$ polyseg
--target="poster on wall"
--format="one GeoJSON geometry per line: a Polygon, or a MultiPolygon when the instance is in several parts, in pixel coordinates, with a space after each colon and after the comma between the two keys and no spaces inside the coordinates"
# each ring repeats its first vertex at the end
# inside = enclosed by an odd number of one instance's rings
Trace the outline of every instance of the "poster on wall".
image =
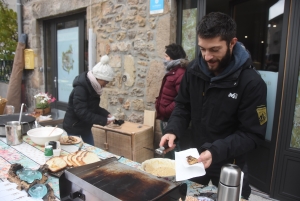
{"type": "Polygon", "coordinates": [[[70,94],[73,88],[72,85],[74,79],[79,73],[78,49],[79,49],[78,39],[79,35],[78,27],[74,27],[72,28],[68,28],[57,31],[57,51],[58,85],[58,101],[65,102],[67,103],[70,94]]]}
{"type": "Polygon", "coordinates": [[[163,13],[164,9],[164,0],[150,0],[150,14],[154,14],[163,13]]]}
{"type": "Polygon", "coordinates": [[[276,96],[277,87],[278,77],[278,72],[262,71],[258,71],[261,75],[262,78],[265,82],[267,86],[267,129],[265,139],[271,141],[272,134],[272,130],[274,117],[275,108],[276,96]]]}

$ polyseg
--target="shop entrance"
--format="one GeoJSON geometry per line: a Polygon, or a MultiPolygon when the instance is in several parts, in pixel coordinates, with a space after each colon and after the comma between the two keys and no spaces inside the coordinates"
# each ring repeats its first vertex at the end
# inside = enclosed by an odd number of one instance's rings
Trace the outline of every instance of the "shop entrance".
{"type": "Polygon", "coordinates": [[[286,32],[282,31],[287,28],[284,19],[287,19],[287,15],[284,11],[285,7],[285,0],[201,0],[197,1],[189,0],[179,1],[178,11],[179,15],[177,43],[181,44],[187,52],[190,61],[198,56],[197,38],[195,28],[198,21],[206,14],[212,12],[223,12],[233,17],[237,24],[237,40],[243,43],[250,53],[255,67],[260,72],[268,87],[268,98],[267,102],[268,112],[268,126],[264,144],[248,155],[248,163],[249,179],[251,185],[266,193],[270,193],[276,146],[281,94],[282,83],[279,79],[279,70],[283,71],[285,54],[285,44],[286,32]]]}
{"type": "Polygon", "coordinates": [[[276,157],[273,178],[271,196],[277,199],[288,201],[300,201],[300,172],[299,174],[300,166],[300,58],[300,29],[299,25],[300,17],[300,1],[295,0],[287,1],[290,11],[288,21],[283,22],[288,25],[288,30],[289,36],[286,41],[286,47],[284,51],[287,56],[285,62],[285,67],[283,81],[284,84],[282,90],[282,105],[279,123],[278,138],[278,145],[276,149],[276,157]]]}
{"type": "Polygon", "coordinates": [[[87,64],[85,56],[86,49],[85,40],[86,31],[85,14],[83,13],[70,16],[58,18],[47,21],[44,22],[45,32],[44,30],[45,58],[45,65],[46,87],[46,91],[52,94],[57,98],[55,107],[62,110],[66,110],[69,96],[73,88],[72,83],[75,77],[86,69],[87,64]]]}

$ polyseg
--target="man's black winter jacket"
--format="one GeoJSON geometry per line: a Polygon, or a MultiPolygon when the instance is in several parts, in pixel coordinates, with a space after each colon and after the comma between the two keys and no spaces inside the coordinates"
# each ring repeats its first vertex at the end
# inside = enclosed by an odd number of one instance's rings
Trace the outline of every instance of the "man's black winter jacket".
{"type": "Polygon", "coordinates": [[[106,125],[109,112],[103,108],[99,107],[100,101],[100,97],[93,88],[87,76],[87,72],[84,72],[76,77],[73,82],[73,89],[69,97],[68,107],[64,118],[63,127],[67,133],[79,135],[84,135],[84,133],[91,133],[91,128],[93,124],[99,124],[103,126],[106,125]]]}
{"type": "Polygon", "coordinates": [[[244,154],[258,146],[264,139],[267,124],[266,103],[267,88],[259,73],[255,69],[251,68],[251,61],[249,58],[244,65],[235,72],[220,80],[211,83],[209,78],[200,70],[197,60],[191,62],[181,82],[180,90],[176,100],[176,106],[169,121],[166,129],[166,133],[174,133],[179,139],[183,137],[186,129],[191,121],[192,135],[192,146],[198,149],[199,153],[204,150],[209,150],[212,154],[212,164],[240,158],[244,161],[244,154]]]}

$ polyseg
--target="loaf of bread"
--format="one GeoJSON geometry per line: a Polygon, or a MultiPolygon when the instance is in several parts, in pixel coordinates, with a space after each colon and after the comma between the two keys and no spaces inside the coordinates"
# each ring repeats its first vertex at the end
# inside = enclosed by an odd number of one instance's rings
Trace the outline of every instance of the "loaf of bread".
{"type": "Polygon", "coordinates": [[[47,161],[46,164],[47,164],[50,171],[53,172],[57,172],[67,167],[67,164],[63,158],[64,157],[53,157],[47,161]]]}
{"type": "MultiPolygon", "coordinates": [[[[71,167],[76,167],[92,163],[100,161],[99,157],[95,153],[88,151],[77,151],[73,153],[69,153],[69,154],[62,157],[58,157],[59,158],[61,158],[66,164],[66,166],[71,167]]],[[[53,172],[55,168],[50,169],[50,166],[49,169],[53,172]]],[[[54,163],[49,160],[50,161],[48,165],[54,163]]],[[[55,157],[50,160],[57,158],[57,157],[55,157]]],[[[55,164],[57,164],[56,161],[55,164]]],[[[62,167],[61,169],[63,169],[62,167]]],[[[59,171],[58,169],[57,171],[59,171]]]]}

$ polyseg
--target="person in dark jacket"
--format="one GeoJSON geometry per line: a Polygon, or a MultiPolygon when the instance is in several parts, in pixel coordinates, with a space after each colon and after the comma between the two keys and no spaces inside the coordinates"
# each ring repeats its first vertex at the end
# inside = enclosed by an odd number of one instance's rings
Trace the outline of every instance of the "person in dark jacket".
{"type": "Polygon", "coordinates": [[[251,192],[247,177],[247,172],[246,157],[247,153],[259,146],[264,140],[267,123],[267,115],[266,102],[267,88],[265,83],[258,72],[253,68],[251,59],[246,49],[241,43],[237,42],[236,33],[236,25],[233,19],[224,13],[214,12],[203,17],[197,26],[198,45],[200,49],[200,56],[190,63],[185,74],[182,79],[178,95],[175,100],[176,105],[168,122],[166,129],[166,134],[161,138],[160,146],[167,144],[171,147],[165,151],[173,149],[175,140],[186,137],[183,135],[185,130],[191,122],[192,136],[191,145],[199,150],[200,155],[198,161],[203,163],[206,170],[206,175],[196,178],[190,179],[196,182],[205,185],[211,180],[214,185],[218,186],[221,167],[227,163],[234,163],[240,167],[245,173],[243,182],[242,195],[244,199],[248,199],[251,192]]]}
{"type": "Polygon", "coordinates": [[[104,55],[99,63],[95,65],[91,71],[85,72],[79,75],[74,79],[73,84],[73,89],[69,97],[68,107],[64,118],[63,127],[68,135],[74,135],[81,136],[84,142],[89,144],[94,145],[94,141],[93,136],[91,130],[93,124],[98,124],[104,126],[112,122],[108,118],[112,116],[107,110],[99,106],[100,102],[100,97],[102,93],[102,89],[114,78],[114,73],[112,69],[108,64],[110,58],[106,55],[104,55]]]}
{"type": "MultiPolygon", "coordinates": [[[[165,52],[165,57],[164,66],[166,70],[166,73],[162,81],[161,88],[155,104],[157,114],[156,118],[161,120],[160,122],[162,134],[165,134],[164,130],[167,125],[167,122],[175,106],[175,102],[174,100],[178,93],[179,88],[181,80],[186,70],[186,67],[188,63],[185,52],[181,45],[178,45],[173,43],[165,47],[166,51],[165,52]]],[[[165,158],[175,159],[174,150],[173,150],[165,154],[165,158]]],[[[179,143],[178,142],[175,148],[175,151],[180,151],[179,143]]]]}

